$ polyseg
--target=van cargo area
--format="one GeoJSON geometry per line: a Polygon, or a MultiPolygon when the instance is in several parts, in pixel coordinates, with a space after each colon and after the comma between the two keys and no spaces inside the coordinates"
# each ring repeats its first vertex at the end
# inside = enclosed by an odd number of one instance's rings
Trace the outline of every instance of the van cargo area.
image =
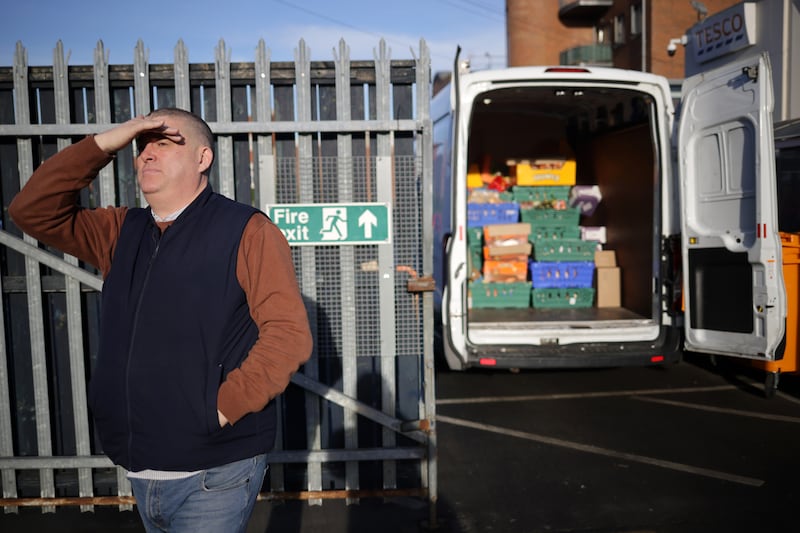
{"type": "MultiPolygon", "coordinates": [[[[469,116],[466,160],[469,168],[467,179],[468,240],[467,339],[474,351],[513,353],[521,349],[520,355],[562,355],[570,350],[608,352],[610,343],[640,343],[651,349],[662,343],[662,251],[660,193],[663,158],[656,137],[659,130],[657,109],[650,95],[627,87],[543,86],[507,86],[489,90],[475,98],[469,116]],[[522,227],[518,234],[493,239],[490,233],[513,232],[522,227]],[[523,244],[527,233],[530,250],[512,246],[523,244]]],[[[521,366],[568,366],[568,362],[539,360],[521,366]]],[[[598,366],[610,361],[597,359],[598,366]]]]}

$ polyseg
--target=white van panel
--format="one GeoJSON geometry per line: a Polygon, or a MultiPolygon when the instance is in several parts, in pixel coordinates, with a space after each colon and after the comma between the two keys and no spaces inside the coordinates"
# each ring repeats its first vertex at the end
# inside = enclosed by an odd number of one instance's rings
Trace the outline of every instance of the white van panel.
{"type": "Polygon", "coordinates": [[[775,165],[773,154],[771,69],[767,55],[745,59],[691,78],[684,83],[682,115],[679,130],[679,152],[683,214],[682,238],[685,305],[685,345],[688,350],[770,360],[775,358],[784,334],[786,311],[786,298],[782,275],[781,242],[778,234],[775,165]]]}

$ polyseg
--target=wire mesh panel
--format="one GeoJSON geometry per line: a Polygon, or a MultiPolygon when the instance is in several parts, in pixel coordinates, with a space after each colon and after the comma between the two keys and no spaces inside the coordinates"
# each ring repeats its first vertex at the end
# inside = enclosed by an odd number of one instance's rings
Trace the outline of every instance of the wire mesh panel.
{"type": "MultiPolygon", "coordinates": [[[[76,140],[157,108],[175,105],[195,112],[208,121],[216,138],[216,162],[209,181],[215,190],[268,212],[271,205],[343,205],[380,203],[387,206],[388,239],[375,244],[338,242],[292,247],[292,256],[314,336],[314,354],[278,401],[281,424],[265,489],[271,498],[303,496],[314,504],[332,496],[354,501],[363,494],[411,494],[435,499],[435,451],[432,447],[433,415],[432,310],[429,293],[410,290],[408,282],[430,274],[430,200],[425,195],[431,157],[429,106],[430,61],[424,41],[417,60],[392,60],[382,41],[373,61],[350,61],[348,45],[341,41],[332,61],[313,61],[302,40],[293,62],[272,62],[262,40],[253,63],[231,63],[225,43],[220,40],[214,64],[188,64],[186,47],[179,41],[173,65],[150,65],[140,41],[131,65],[109,65],[102,43],[97,44],[94,66],[66,66],[59,43],[54,67],[29,67],[21,44],[12,67],[0,67],[0,173],[3,210],[0,238],[3,335],[0,341],[0,464],[5,512],[30,504],[51,511],[53,505],[115,504],[124,507],[133,503],[125,473],[108,462],[95,435],[85,401],[86,378],[90,380],[97,356],[101,281],[94,269],[54,250],[46,250],[20,232],[5,210],[34,169],[46,158],[76,140]]],[[[144,206],[133,168],[134,147],[124,148],[80,198],[83,206],[144,206]]]]}

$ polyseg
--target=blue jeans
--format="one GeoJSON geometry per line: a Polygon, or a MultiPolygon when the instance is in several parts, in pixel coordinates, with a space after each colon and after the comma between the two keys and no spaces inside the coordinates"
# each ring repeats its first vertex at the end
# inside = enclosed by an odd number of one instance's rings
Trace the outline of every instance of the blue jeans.
{"type": "Polygon", "coordinates": [[[246,528],[267,469],[265,454],[212,468],[187,478],[175,480],[130,479],[131,485],[146,532],[198,533],[245,532],[246,528]]]}

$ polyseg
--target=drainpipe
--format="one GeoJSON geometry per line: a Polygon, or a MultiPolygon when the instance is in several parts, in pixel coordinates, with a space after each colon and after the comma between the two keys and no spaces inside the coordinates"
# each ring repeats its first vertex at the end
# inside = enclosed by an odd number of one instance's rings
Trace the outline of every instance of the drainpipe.
{"type": "Polygon", "coordinates": [[[641,69],[643,72],[647,72],[647,60],[646,62],[647,46],[647,0],[642,0],[641,9],[642,13],[641,14],[642,23],[641,34],[641,69]]]}

